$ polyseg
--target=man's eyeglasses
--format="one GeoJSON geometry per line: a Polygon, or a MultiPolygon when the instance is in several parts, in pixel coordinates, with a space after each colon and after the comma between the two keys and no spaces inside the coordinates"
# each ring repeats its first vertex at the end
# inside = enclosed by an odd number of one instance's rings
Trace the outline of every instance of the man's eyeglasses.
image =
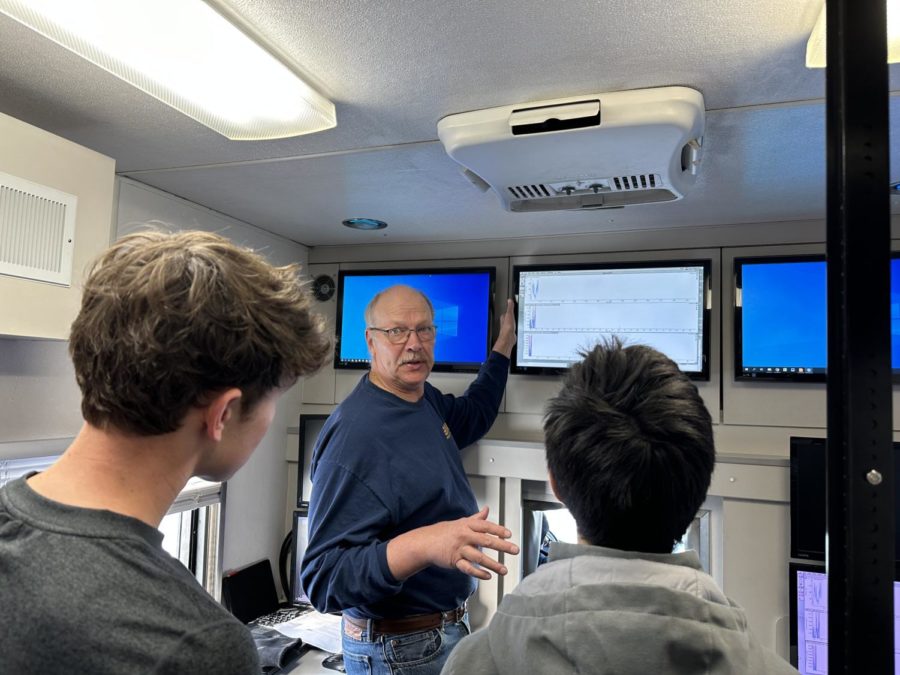
{"type": "Polygon", "coordinates": [[[402,344],[406,342],[412,332],[415,332],[420,342],[430,342],[434,340],[436,335],[437,326],[433,325],[429,325],[416,328],[396,327],[387,329],[374,327],[369,327],[369,330],[374,330],[384,333],[389,341],[394,344],[402,344]]]}

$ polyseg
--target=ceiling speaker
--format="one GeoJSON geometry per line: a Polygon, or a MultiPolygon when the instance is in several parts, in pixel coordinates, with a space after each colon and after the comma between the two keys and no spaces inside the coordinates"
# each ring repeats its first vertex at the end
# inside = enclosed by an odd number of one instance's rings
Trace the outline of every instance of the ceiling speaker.
{"type": "Polygon", "coordinates": [[[312,289],[314,297],[319,301],[323,302],[332,298],[336,289],[336,286],[333,278],[327,275],[320,275],[313,280],[312,289]]]}

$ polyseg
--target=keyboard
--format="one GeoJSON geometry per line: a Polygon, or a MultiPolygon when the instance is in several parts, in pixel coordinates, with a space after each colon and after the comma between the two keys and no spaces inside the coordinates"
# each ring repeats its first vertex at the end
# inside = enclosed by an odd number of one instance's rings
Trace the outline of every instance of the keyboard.
{"type": "Polygon", "coordinates": [[[276,611],[258,618],[253,623],[260,626],[272,627],[292,620],[313,610],[311,607],[290,607],[276,610],[276,611]]]}

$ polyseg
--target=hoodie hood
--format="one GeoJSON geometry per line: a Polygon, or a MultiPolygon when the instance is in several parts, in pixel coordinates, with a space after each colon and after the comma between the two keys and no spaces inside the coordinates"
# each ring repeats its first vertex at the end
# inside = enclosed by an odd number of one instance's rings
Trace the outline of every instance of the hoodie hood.
{"type": "Polygon", "coordinates": [[[642,554],[591,546],[552,544],[551,561],[526,578],[503,601],[488,628],[463,641],[452,654],[447,672],[522,675],[526,673],[665,673],[678,674],[797,673],[787,662],[760,646],[750,634],[745,613],[722,593],[711,577],[703,572],[695,552],[672,554],[642,554]]]}

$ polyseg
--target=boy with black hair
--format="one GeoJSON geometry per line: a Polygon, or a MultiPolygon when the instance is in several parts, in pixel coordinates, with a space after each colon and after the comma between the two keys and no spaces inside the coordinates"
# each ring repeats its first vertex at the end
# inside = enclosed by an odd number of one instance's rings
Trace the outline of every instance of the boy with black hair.
{"type": "Polygon", "coordinates": [[[560,393],[549,402],[544,424],[550,484],[555,494],[570,510],[578,526],[579,544],[552,543],[550,561],[525,579],[504,600],[487,628],[461,641],[449,659],[443,673],[578,673],[776,674],[797,672],[787,662],[759,644],[750,633],[743,610],[727,598],[700,566],[696,552],[671,553],[706,497],[715,461],[711,419],[695,386],[668,357],[646,346],[624,347],[617,338],[596,347],[569,370],[560,393]]]}

